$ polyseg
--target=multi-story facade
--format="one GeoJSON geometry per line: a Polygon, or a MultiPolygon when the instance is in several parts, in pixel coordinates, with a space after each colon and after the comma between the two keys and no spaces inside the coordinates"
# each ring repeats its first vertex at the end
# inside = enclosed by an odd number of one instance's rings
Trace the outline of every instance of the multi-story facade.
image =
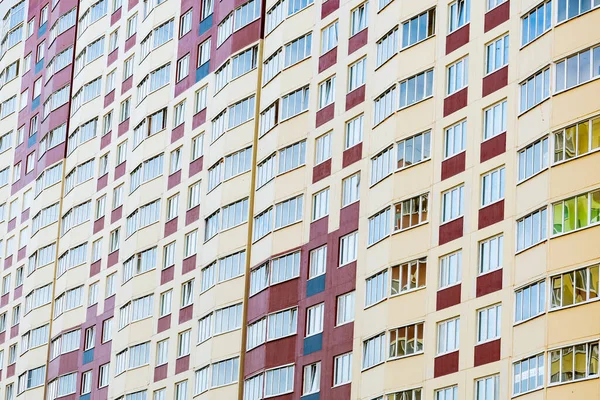
{"type": "Polygon", "coordinates": [[[600,82],[600,1],[596,0],[376,0],[249,0],[223,1],[156,0],[5,0],[0,5],[2,32],[0,44],[0,399],[90,399],[157,400],[222,399],[497,400],[518,397],[535,400],[593,399],[600,397],[598,303],[600,251],[600,179],[594,174],[600,163],[600,82]]]}

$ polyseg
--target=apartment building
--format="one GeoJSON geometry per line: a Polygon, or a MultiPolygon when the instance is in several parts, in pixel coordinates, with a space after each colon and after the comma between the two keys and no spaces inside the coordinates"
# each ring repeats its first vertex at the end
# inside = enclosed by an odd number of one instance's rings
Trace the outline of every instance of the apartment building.
{"type": "Polygon", "coordinates": [[[137,400],[281,399],[326,400],[498,400],[518,397],[527,400],[575,400],[599,398],[600,226],[600,97],[600,0],[348,0],[200,0],[29,0],[0,2],[0,309],[0,400],[28,399],[137,400]]]}

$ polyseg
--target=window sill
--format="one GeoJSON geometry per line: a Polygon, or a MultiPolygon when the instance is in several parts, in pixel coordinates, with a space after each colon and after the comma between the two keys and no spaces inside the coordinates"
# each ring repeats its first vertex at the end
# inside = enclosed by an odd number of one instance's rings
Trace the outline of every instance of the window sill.
{"type": "Polygon", "coordinates": [[[515,252],[515,256],[520,254],[541,244],[546,243],[549,239],[548,240],[547,238],[540,241],[522,249],[518,250],[515,252]]]}
{"type": "Polygon", "coordinates": [[[491,8],[485,11],[487,12],[483,13],[486,14],[499,7],[503,4],[506,3],[507,0],[505,0],[503,1],[491,8]]]}
{"type": "Polygon", "coordinates": [[[489,207],[493,205],[501,202],[505,200],[505,199],[503,196],[502,198],[495,200],[485,204],[480,204],[479,210],[481,210],[485,208],[489,207]]]}
{"type": "Polygon", "coordinates": [[[517,119],[521,117],[526,114],[535,109],[539,106],[543,104],[551,99],[552,95],[550,95],[546,98],[544,98],[541,102],[534,105],[530,108],[523,111],[518,112],[517,117],[517,119]]]}
{"type": "Polygon", "coordinates": [[[399,107],[397,111],[401,111],[416,105],[426,101],[427,100],[431,99],[435,96],[431,95],[424,97],[424,98],[414,102],[415,103],[408,104],[404,106],[400,107],[399,107]]]}
{"type": "MultiPolygon", "coordinates": [[[[481,145],[482,144],[495,138],[503,134],[505,134],[508,132],[505,130],[501,132],[500,132],[489,137],[485,138],[481,141],[481,145]]],[[[499,104],[499,102],[498,102],[494,104],[499,104]]]]}
{"type": "MultiPolygon", "coordinates": [[[[488,275],[499,270],[501,270],[504,268],[501,266],[496,268],[495,269],[486,271],[487,272],[482,272],[478,273],[477,278],[488,275]]],[[[496,237],[498,237],[497,235],[496,237]]]]}
{"type": "MultiPolygon", "coordinates": [[[[575,307],[593,303],[600,301],[600,297],[596,298],[577,303],[571,304],[569,305],[556,307],[552,308],[551,303],[547,312],[548,313],[550,313],[562,310],[567,310],[575,307]]],[[[571,272],[575,272],[573,271],[565,271],[566,273],[571,272]]],[[[560,276],[560,274],[558,275],[553,275],[556,276],[560,276]]],[[[551,301],[553,299],[550,299],[550,303],[551,301]]]]}
{"type": "Polygon", "coordinates": [[[387,300],[387,294],[386,297],[383,298],[379,300],[378,301],[371,304],[367,305],[363,308],[363,310],[367,310],[374,307],[375,306],[384,302],[387,300]]]}
{"type": "Polygon", "coordinates": [[[411,230],[427,224],[430,222],[428,221],[424,221],[415,225],[402,229],[397,230],[395,229],[392,233],[392,235],[394,235],[411,230]]]}
{"type": "Polygon", "coordinates": [[[464,217],[464,214],[462,214],[458,216],[445,221],[441,222],[439,226],[441,227],[457,220],[464,217]]]}
{"type": "Polygon", "coordinates": [[[408,358],[415,356],[422,355],[424,354],[424,351],[420,351],[412,354],[408,354],[403,356],[390,357],[386,360],[389,361],[393,361],[400,360],[408,358]]]}
{"type": "Polygon", "coordinates": [[[511,398],[515,398],[528,394],[538,391],[543,390],[544,388],[543,384],[542,386],[516,394],[512,394],[511,397],[511,398]]]}
{"type": "MultiPolygon", "coordinates": [[[[437,291],[438,292],[451,288],[458,286],[462,284],[462,279],[461,281],[455,282],[449,285],[442,287],[438,288],[437,291]]],[[[446,352],[445,354],[447,354],[446,352]]]]}
{"type": "MultiPolygon", "coordinates": [[[[396,168],[394,172],[398,172],[406,170],[414,166],[416,166],[427,162],[431,160],[431,156],[427,157],[429,158],[425,158],[417,162],[415,162],[409,165],[406,165],[402,167],[398,168],[396,168]]],[[[405,141],[406,140],[401,140],[395,143],[397,144],[397,143],[405,141]]],[[[407,138],[408,139],[412,137],[407,138]]]]}
{"type": "Polygon", "coordinates": [[[399,297],[401,296],[410,294],[427,288],[427,285],[423,285],[425,286],[418,287],[416,288],[403,291],[401,291],[398,293],[394,294],[390,294],[389,297],[390,299],[399,297]]]}
{"type": "Polygon", "coordinates": [[[530,176],[516,183],[516,186],[518,186],[530,180],[548,170],[549,170],[550,167],[546,167],[544,168],[530,176]]]}
{"type": "MultiPolygon", "coordinates": [[[[554,387],[570,384],[597,379],[600,377],[600,375],[596,374],[597,375],[588,376],[584,378],[578,379],[574,379],[570,381],[564,382],[556,382],[552,383],[548,382],[547,387],[548,389],[554,387]]],[[[548,377],[548,381],[549,381],[551,377],[548,377]]]]}

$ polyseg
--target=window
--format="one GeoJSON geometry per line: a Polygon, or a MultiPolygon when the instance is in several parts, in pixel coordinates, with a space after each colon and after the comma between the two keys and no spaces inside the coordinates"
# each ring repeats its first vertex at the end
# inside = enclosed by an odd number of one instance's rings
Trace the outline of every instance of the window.
{"type": "Polygon", "coordinates": [[[357,260],[358,242],[358,231],[353,232],[340,238],[340,267],[348,264],[352,262],[357,260]]]}
{"type": "Polygon", "coordinates": [[[442,216],[442,224],[458,218],[463,215],[463,200],[464,184],[442,193],[442,201],[443,205],[442,216]]]}
{"type": "Polygon", "coordinates": [[[177,217],[178,215],[178,210],[179,196],[178,194],[176,195],[171,197],[167,199],[167,221],[169,221],[177,217]]]}
{"type": "Polygon", "coordinates": [[[294,364],[265,371],[265,397],[270,396],[276,396],[293,392],[294,374],[294,364]]]}
{"type": "Polygon", "coordinates": [[[437,340],[437,355],[441,355],[455,351],[459,349],[459,342],[460,322],[460,318],[457,318],[437,323],[438,342],[437,340]]]}
{"type": "Polygon", "coordinates": [[[179,382],[175,384],[175,400],[187,400],[188,396],[188,389],[187,380],[181,382],[179,382]]]}
{"type": "Polygon", "coordinates": [[[557,22],[559,23],[564,21],[570,19],[574,18],[593,9],[594,9],[600,5],[598,1],[591,2],[590,1],[558,0],[557,17],[557,22]]]}
{"type": "Polygon", "coordinates": [[[458,251],[440,258],[440,265],[439,288],[442,289],[447,287],[452,286],[461,282],[462,272],[462,251],[458,251]]]}
{"type": "Polygon", "coordinates": [[[351,29],[350,36],[354,36],[361,31],[367,28],[368,24],[368,6],[369,4],[368,1],[357,7],[351,11],[351,29]]]}
{"type": "Polygon", "coordinates": [[[517,252],[523,250],[543,241],[547,238],[547,208],[542,208],[517,220],[517,252]]]}
{"type": "Polygon", "coordinates": [[[309,87],[304,87],[283,96],[281,100],[281,121],[288,119],[300,114],[308,109],[309,87]]]}
{"type": "Polygon", "coordinates": [[[486,46],[486,74],[489,74],[503,67],[508,64],[509,56],[509,36],[508,34],[500,38],[487,45],[486,46]]]}
{"type": "Polygon", "coordinates": [[[291,170],[299,167],[305,164],[306,141],[302,141],[286,147],[278,151],[278,157],[279,164],[278,173],[282,174],[291,170]]]}
{"type": "Polygon", "coordinates": [[[226,17],[222,21],[218,26],[217,41],[217,47],[221,46],[233,33],[233,13],[231,13],[226,17]]]}
{"type": "Polygon", "coordinates": [[[273,209],[274,208],[270,207],[254,217],[253,237],[253,241],[257,241],[271,232],[272,228],[272,217],[273,209]]]}
{"type": "Polygon", "coordinates": [[[334,366],[333,387],[349,383],[351,382],[352,372],[352,352],[344,354],[334,357],[334,366]]]}
{"type": "Polygon", "coordinates": [[[428,131],[409,138],[397,143],[397,168],[399,169],[407,167],[429,159],[430,157],[430,133],[432,132],[428,131]]]}
{"type": "Polygon", "coordinates": [[[112,340],[112,325],[113,319],[112,317],[103,321],[102,330],[102,343],[105,343],[111,340],[112,340]]]}
{"type": "Polygon", "coordinates": [[[520,112],[523,113],[539,104],[550,97],[550,68],[548,67],[545,69],[538,72],[520,84],[520,112]]]}
{"type": "Polygon", "coordinates": [[[296,334],[297,326],[297,315],[298,311],[296,307],[292,309],[285,310],[270,314],[267,317],[267,340],[273,340],[296,334]]]}
{"type": "Polygon", "coordinates": [[[499,393],[500,388],[499,381],[500,380],[499,375],[494,375],[476,380],[475,395],[475,400],[500,400],[499,393]]]}
{"type": "Polygon", "coordinates": [[[334,103],[335,99],[335,85],[336,77],[334,76],[319,84],[319,109],[323,108],[329,105],[334,103]]]}
{"type": "Polygon", "coordinates": [[[550,377],[549,384],[560,383],[564,383],[584,379],[598,375],[598,341],[593,342],[573,345],[549,351],[550,377]]]}
{"type": "Polygon", "coordinates": [[[470,0],[457,0],[449,5],[449,13],[450,17],[449,26],[449,33],[453,32],[458,29],[470,22],[470,0]]]}
{"type": "MultiPolygon", "coordinates": [[[[366,81],[366,57],[364,57],[349,66],[348,93],[349,93],[360,87],[364,85],[366,81]]],[[[362,123],[362,114],[360,117],[362,123]]],[[[362,134],[361,139],[362,141],[362,134]]]]}
{"type": "Polygon", "coordinates": [[[388,270],[386,269],[366,279],[365,307],[371,306],[385,299],[387,295],[388,270]]]}
{"type": "Polygon", "coordinates": [[[266,85],[270,81],[281,71],[283,58],[282,50],[281,48],[277,50],[272,54],[268,57],[264,63],[263,76],[263,81],[264,81],[263,85],[266,85]]]}
{"type": "Polygon", "coordinates": [[[371,185],[374,185],[384,179],[388,176],[391,175],[394,168],[393,165],[393,146],[390,146],[381,152],[371,159],[371,185]]]}
{"type": "MultiPolygon", "coordinates": [[[[431,69],[406,79],[400,82],[400,108],[406,107],[421,101],[430,97],[433,95],[433,69],[431,69]]],[[[450,75],[450,70],[447,71],[450,75]]]]}
{"type": "Polygon", "coordinates": [[[183,308],[189,306],[193,301],[194,296],[193,293],[193,289],[194,281],[193,279],[191,280],[186,282],[181,285],[181,304],[180,308],[183,308]]]}
{"type": "Polygon", "coordinates": [[[137,31],[137,14],[135,14],[127,20],[126,29],[126,39],[128,39],[134,35],[137,31]]]}
{"type": "Polygon", "coordinates": [[[203,0],[202,3],[202,12],[201,19],[203,20],[212,15],[214,8],[214,0],[203,0]]]}
{"type": "Polygon", "coordinates": [[[315,363],[304,366],[303,375],[303,385],[302,396],[314,393],[318,393],[320,389],[320,377],[321,365],[320,361],[315,363]]]}
{"type": "Polygon", "coordinates": [[[435,8],[434,8],[414,17],[409,20],[402,23],[402,49],[406,48],[426,39],[434,35],[435,31],[435,8]]]}
{"type": "Polygon", "coordinates": [[[179,32],[179,36],[180,38],[184,36],[186,34],[191,31],[192,27],[192,11],[191,9],[188,11],[180,17],[179,32]]]}
{"type": "Polygon", "coordinates": [[[501,167],[487,173],[482,176],[481,185],[482,185],[481,192],[481,206],[484,207],[498,201],[504,199],[505,175],[505,168],[501,167]]]}
{"type": "MultiPolygon", "coordinates": [[[[532,318],[545,312],[546,298],[546,282],[543,280],[521,288],[515,291],[515,323],[521,322],[532,318]]],[[[560,294],[560,285],[556,293],[560,294]]],[[[554,290],[553,292],[553,298],[554,296],[554,290]]]]}
{"type": "Polygon", "coordinates": [[[354,321],[355,294],[355,291],[338,296],[337,298],[336,319],[336,326],[342,325],[350,322],[354,321]]]}
{"type": "MultiPolygon", "coordinates": [[[[549,142],[549,137],[545,137],[536,141],[518,152],[519,163],[518,180],[523,181],[533,176],[548,167],[549,163],[549,156],[548,152],[549,142]]],[[[556,136],[561,134],[555,134],[555,153],[555,163],[557,158],[562,159],[562,143],[558,144],[559,138],[556,136]],[[561,149],[557,151],[556,147],[560,147],[561,149]]]]}
{"type": "Polygon", "coordinates": [[[390,359],[403,357],[418,354],[423,352],[423,330],[424,322],[414,324],[393,329],[389,331],[389,354],[388,356],[390,359]]]}
{"type": "Polygon", "coordinates": [[[172,290],[167,291],[160,294],[159,311],[159,317],[162,317],[171,313],[172,295],[172,290]]]}
{"type": "Polygon", "coordinates": [[[542,353],[513,363],[513,388],[512,390],[513,396],[529,392],[544,387],[544,354],[542,353]]]}
{"type": "Polygon", "coordinates": [[[198,332],[198,343],[202,343],[212,337],[212,329],[213,313],[211,313],[199,319],[198,324],[199,325],[198,332]]]}
{"type": "Polygon", "coordinates": [[[337,46],[338,42],[338,20],[325,28],[321,32],[321,54],[325,54],[337,46]]]}
{"type": "Polygon", "coordinates": [[[399,294],[405,293],[414,290],[425,287],[426,283],[427,258],[423,258],[411,261],[391,267],[391,290],[390,294],[393,296],[399,294]]]}
{"type": "Polygon", "coordinates": [[[374,101],[374,125],[377,125],[393,114],[396,108],[395,104],[396,100],[397,92],[397,88],[395,84],[393,86],[377,97],[374,101]]]}
{"type": "Polygon", "coordinates": [[[177,65],[177,74],[176,81],[179,82],[185,78],[189,75],[190,54],[188,52],[188,54],[178,60],[177,65]]]}
{"type": "Polygon", "coordinates": [[[188,199],[187,208],[188,210],[193,208],[199,205],[200,203],[200,195],[201,197],[200,189],[200,182],[197,182],[189,187],[188,190],[188,199]]]}
{"type": "Polygon", "coordinates": [[[561,274],[551,277],[552,296],[551,300],[550,309],[554,309],[583,303],[598,298],[599,276],[599,265],[595,265],[583,268],[561,274]]]}
{"type": "Polygon", "coordinates": [[[395,27],[393,30],[385,34],[377,43],[377,50],[376,67],[380,67],[382,65],[396,54],[398,50],[398,27],[395,27]]]}
{"type": "MultiPolygon", "coordinates": [[[[208,379],[209,371],[209,365],[208,365],[200,369],[195,372],[195,384],[194,395],[200,394],[208,390],[209,390],[209,377],[208,379]]],[[[160,399],[153,399],[156,400],[166,400],[166,394],[165,397],[160,399]]]]}
{"type": "Polygon", "coordinates": [[[524,46],[539,37],[551,28],[552,24],[552,0],[547,0],[522,17],[522,36],[521,45],[524,46]]]}
{"type": "Polygon", "coordinates": [[[501,334],[501,305],[499,304],[477,311],[478,319],[477,344],[479,344],[500,338],[501,334]]]}
{"type": "Polygon", "coordinates": [[[447,95],[450,95],[468,86],[468,57],[466,57],[447,67],[447,95]]]}
{"type": "MultiPolygon", "coordinates": [[[[312,34],[309,33],[292,41],[284,46],[284,67],[286,68],[303,60],[311,55],[312,34]]],[[[306,1],[304,0],[289,0],[289,4],[291,4],[295,1],[306,1]]]]}
{"type": "Polygon", "coordinates": [[[424,194],[401,202],[394,205],[395,214],[394,221],[394,227],[395,231],[398,231],[406,229],[419,225],[428,221],[428,194],[424,194]]]}
{"type": "Polygon", "coordinates": [[[303,208],[303,195],[301,195],[296,197],[289,199],[275,205],[275,222],[274,229],[282,228],[293,224],[298,222],[302,220],[303,208]]]}
{"type": "MultiPolygon", "coordinates": [[[[435,400],[457,400],[459,399],[458,394],[458,386],[454,386],[450,387],[441,389],[435,391],[435,400]]],[[[495,0],[490,0],[493,1],[495,0]]]]}
{"type": "Polygon", "coordinates": [[[500,269],[503,265],[503,234],[483,241],[479,243],[479,274],[483,274],[500,269]]]}
{"type": "Polygon", "coordinates": [[[105,297],[106,298],[110,297],[116,293],[116,273],[107,276],[106,284],[105,297]]]}
{"type": "Polygon", "coordinates": [[[484,140],[486,140],[496,136],[502,133],[506,132],[507,120],[507,101],[505,100],[492,106],[484,110],[484,140]]]}
{"type": "Polygon", "coordinates": [[[188,330],[178,334],[177,351],[177,358],[183,357],[184,356],[189,355],[190,351],[190,342],[191,330],[188,330]]]}
{"type": "Polygon", "coordinates": [[[345,179],[342,182],[342,207],[352,204],[360,199],[360,173],[357,173],[345,179]]]}
{"type": "Polygon", "coordinates": [[[312,214],[312,221],[315,221],[324,217],[329,214],[329,187],[313,195],[312,214]]]}
{"type": "Polygon", "coordinates": [[[215,310],[214,317],[215,322],[214,329],[214,335],[229,332],[240,328],[242,320],[242,303],[223,308],[215,310]]]}
{"type": "Polygon", "coordinates": [[[227,360],[212,364],[212,378],[211,387],[213,388],[225,385],[232,383],[237,382],[238,377],[239,363],[239,357],[235,357],[227,360]]]}
{"type": "Polygon", "coordinates": [[[382,363],[385,361],[386,347],[386,336],[384,332],[378,335],[367,340],[363,341],[363,352],[362,369],[364,370],[372,367],[382,363]]]}
{"type": "Polygon", "coordinates": [[[306,331],[306,337],[307,337],[321,333],[323,330],[324,304],[325,303],[321,303],[314,306],[307,308],[306,331]]]}
{"type": "Polygon", "coordinates": [[[368,225],[369,229],[368,246],[372,245],[380,241],[389,236],[390,232],[390,223],[391,211],[389,207],[384,210],[369,218],[368,225]]]}
{"type": "Polygon", "coordinates": [[[292,253],[276,258],[271,261],[271,284],[273,285],[285,281],[292,279],[299,276],[300,262],[300,252],[298,251],[293,253],[292,253]]]}

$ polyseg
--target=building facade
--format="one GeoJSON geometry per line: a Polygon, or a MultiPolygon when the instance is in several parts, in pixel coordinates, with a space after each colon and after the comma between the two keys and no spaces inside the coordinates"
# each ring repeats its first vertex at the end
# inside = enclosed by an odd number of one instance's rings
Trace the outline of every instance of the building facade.
{"type": "Polygon", "coordinates": [[[201,0],[25,0],[0,2],[2,33],[0,47],[0,399],[183,400],[200,399],[407,400],[594,399],[599,397],[600,279],[600,179],[594,175],[600,164],[600,32],[600,0],[348,0],[201,0]]]}

